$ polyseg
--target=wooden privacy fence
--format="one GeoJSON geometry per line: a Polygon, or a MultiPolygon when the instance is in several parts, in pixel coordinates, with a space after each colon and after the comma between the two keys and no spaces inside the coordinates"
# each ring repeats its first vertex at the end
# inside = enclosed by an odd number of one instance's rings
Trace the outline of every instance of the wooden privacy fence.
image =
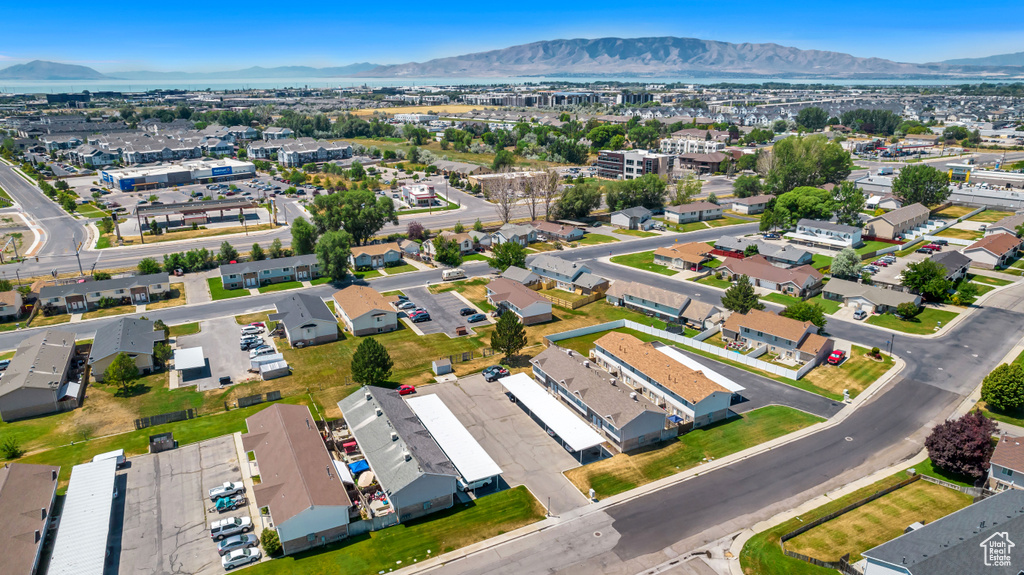
{"type": "MultiPolygon", "coordinates": [[[[237,408],[243,408],[262,403],[266,401],[273,401],[280,400],[282,396],[280,391],[272,391],[264,395],[260,394],[238,398],[237,403],[237,408]]],[[[225,409],[228,410],[229,408],[228,402],[225,402],[225,409]]]]}
{"type": "Polygon", "coordinates": [[[139,430],[158,425],[185,420],[193,419],[196,415],[194,409],[188,409],[180,411],[170,412],[153,416],[139,418],[134,420],[135,428],[139,430]]]}
{"type": "Polygon", "coordinates": [[[491,348],[483,348],[480,350],[463,352],[459,354],[454,354],[447,356],[443,356],[437,359],[448,359],[452,364],[470,361],[477,358],[484,357],[489,357],[494,355],[494,350],[491,348]]]}
{"type": "Polygon", "coordinates": [[[554,296],[541,292],[539,292],[541,296],[547,299],[553,304],[565,308],[572,309],[576,309],[585,305],[593,302],[606,296],[603,293],[595,292],[583,298],[572,300],[568,300],[554,296]]]}

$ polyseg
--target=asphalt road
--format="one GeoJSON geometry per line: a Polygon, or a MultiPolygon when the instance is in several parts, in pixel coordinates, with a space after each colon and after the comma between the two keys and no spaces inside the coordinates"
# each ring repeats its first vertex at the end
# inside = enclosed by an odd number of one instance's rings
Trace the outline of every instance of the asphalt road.
{"type": "MultiPolygon", "coordinates": [[[[38,252],[41,265],[35,267],[44,273],[48,273],[54,266],[46,263],[67,262],[77,270],[77,264],[74,257],[75,247],[81,242],[87,242],[87,234],[82,222],[77,220],[48,198],[36,187],[17,174],[6,164],[0,163],[0,185],[18,205],[18,209],[30,217],[29,219],[43,228],[46,241],[38,252]]],[[[14,277],[14,269],[18,269],[26,264],[9,264],[1,268],[14,277]]],[[[26,246],[31,245],[32,241],[26,237],[26,246]]]]}

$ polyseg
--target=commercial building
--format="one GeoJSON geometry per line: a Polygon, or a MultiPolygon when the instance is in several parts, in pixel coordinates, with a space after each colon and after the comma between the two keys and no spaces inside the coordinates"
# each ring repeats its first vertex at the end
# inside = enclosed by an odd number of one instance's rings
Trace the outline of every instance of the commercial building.
{"type": "Polygon", "coordinates": [[[0,522],[4,527],[0,536],[4,551],[0,555],[0,573],[12,575],[35,575],[39,572],[39,563],[42,550],[50,531],[52,512],[58,485],[59,467],[44,465],[13,463],[6,463],[0,470],[0,522]]]}
{"type": "Polygon", "coordinates": [[[247,431],[241,438],[244,451],[253,453],[260,472],[260,483],[252,489],[256,504],[267,509],[285,556],[347,538],[352,503],[337,467],[327,449],[308,406],[277,403],[245,419],[247,431]]]}
{"type": "Polygon", "coordinates": [[[163,330],[156,330],[154,321],[130,318],[123,318],[108,324],[102,325],[97,329],[88,360],[91,376],[96,381],[103,381],[105,371],[119,354],[125,353],[133,360],[140,374],[149,374],[154,369],[154,347],[156,343],[164,341],[165,337],[163,330]]]}
{"type": "Polygon", "coordinates": [[[116,490],[115,483],[117,459],[111,458],[74,466],[71,472],[47,575],[99,575],[104,573],[108,554],[108,544],[116,490]]]}
{"type": "Polygon", "coordinates": [[[853,226],[849,226],[831,222],[806,219],[800,219],[795,231],[786,233],[784,237],[794,242],[836,249],[842,249],[848,247],[857,247],[862,245],[861,228],[853,226]]]}
{"type": "Polygon", "coordinates": [[[603,178],[628,180],[638,178],[647,174],[653,174],[667,177],[675,167],[676,156],[672,154],[664,154],[651,152],[644,150],[616,151],[601,150],[597,159],[598,176],[603,178]]]}
{"type": "Polygon", "coordinates": [[[524,325],[531,325],[552,320],[551,301],[521,283],[505,278],[497,278],[487,284],[487,301],[492,305],[506,312],[514,313],[524,325]]]}
{"type": "Polygon", "coordinates": [[[914,203],[869,219],[865,224],[863,230],[863,236],[892,240],[899,239],[912,230],[927,223],[930,217],[930,210],[925,206],[919,203],[914,203]]]}
{"type": "Polygon", "coordinates": [[[68,373],[75,349],[75,334],[51,328],[22,340],[0,382],[0,417],[4,422],[72,409],[78,406],[83,390],[78,383],[68,382],[68,373]]]}
{"type": "Polygon", "coordinates": [[[43,308],[51,308],[60,313],[77,313],[97,309],[101,299],[112,299],[121,304],[142,305],[160,297],[169,290],[169,274],[163,273],[115,278],[107,280],[91,281],[43,287],[40,291],[39,300],[43,308]]]}
{"type": "Polygon", "coordinates": [[[417,206],[426,207],[436,204],[436,195],[433,186],[422,184],[415,185],[403,185],[401,189],[401,193],[404,200],[409,206],[417,206]]]}
{"type": "Polygon", "coordinates": [[[752,309],[747,314],[733,313],[728,317],[722,327],[721,335],[723,340],[737,342],[747,348],[754,349],[765,346],[768,352],[777,356],[779,360],[800,363],[810,363],[817,365],[829,355],[834,348],[834,340],[817,334],[818,327],[808,321],[802,322],[764,311],[752,309]]]}
{"type": "Polygon", "coordinates": [[[371,287],[358,285],[351,285],[334,293],[335,310],[343,325],[345,330],[356,336],[362,336],[393,331],[398,328],[398,313],[392,304],[398,300],[397,296],[383,296],[371,287]]]}
{"type": "Polygon", "coordinates": [[[182,162],[174,165],[130,168],[115,170],[103,170],[100,174],[101,180],[108,185],[125,192],[181,186],[199,183],[204,184],[251,178],[255,176],[255,167],[251,162],[227,159],[214,160],[206,159],[182,162]]]}
{"type": "Polygon", "coordinates": [[[688,138],[665,138],[660,141],[660,153],[677,155],[686,154],[709,154],[725,150],[726,145],[723,141],[688,138]]]}
{"type": "Polygon", "coordinates": [[[722,162],[732,160],[733,156],[723,152],[711,152],[709,153],[685,153],[678,156],[678,164],[680,168],[691,170],[701,173],[707,174],[722,171],[722,162]]]}
{"type": "Polygon", "coordinates": [[[278,321],[282,323],[287,338],[291,347],[301,347],[336,341],[338,337],[338,328],[337,321],[333,313],[319,296],[295,293],[275,303],[276,313],[272,313],[267,317],[271,321],[278,321]]]}

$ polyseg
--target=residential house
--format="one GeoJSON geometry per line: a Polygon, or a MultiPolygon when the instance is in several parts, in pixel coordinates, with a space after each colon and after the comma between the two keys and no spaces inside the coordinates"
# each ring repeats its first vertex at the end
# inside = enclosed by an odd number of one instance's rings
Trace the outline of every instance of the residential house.
{"type": "Polygon", "coordinates": [[[668,425],[666,412],[645,396],[635,392],[629,386],[619,384],[616,378],[578,354],[571,350],[551,345],[531,360],[533,375],[538,382],[579,413],[583,418],[600,431],[612,446],[620,452],[628,451],[661,441],[668,425]]]}
{"type": "Polygon", "coordinates": [[[5,525],[0,538],[4,551],[0,556],[0,572],[9,575],[33,575],[44,572],[39,568],[42,550],[55,526],[52,515],[58,485],[60,467],[12,462],[0,467],[0,524],[5,525]]]}
{"type": "Polygon", "coordinates": [[[397,242],[388,242],[390,243],[371,244],[353,247],[351,248],[350,263],[355,270],[372,269],[387,267],[391,264],[396,264],[402,260],[402,251],[397,242]]]}
{"type": "Polygon", "coordinates": [[[584,234],[584,230],[575,226],[540,220],[538,221],[533,221],[529,224],[537,231],[539,236],[542,236],[550,240],[557,240],[565,242],[574,242],[583,238],[584,234]]]}
{"type": "Polygon", "coordinates": [[[946,271],[945,278],[955,283],[965,277],[972,262],[972,259],[960,252],[951,249],[930,256],[929,259],[943,267],[946,271]]]}
{"type": "Polygon", "coordinates": [[[927,223],[930,217],[930,210],[925,206],[919,203],[914,203],[868,219],[863,228],[863,235],[870,237],[891,240],[899,239],[912,230],[927,223]]]}
{"type": "Polygon", "coordinates": [[[685,324],[700,331],[703,331],[721,323],[724,319],[723,310],[711,304],[695,300],[691,300],[683,311],[682,317],[685,324]]]}
{"type": "Polygon", "coordinates": [[[743,388],[734,385],[726,388],[724,378],[718,374],[711,374],[704,369],[695,369],[680,360],[684,355],[659,342],[644,342],[629,334],[611,331],[596,340],[591,355],[597,363],[626,385],[630,386],[672,415],[681,423],[692,423],[692,427],[700,427],[725,419],[729,416],[733,393],[743,388]]]}
{"type": "Polygon", "coordinates": [[[78,313],[98,309],[100,300],[107,298],[114,300],[119,304],[128,304],[141,305],[160,298],[169,291],[169,274],[163,273],[122,277],[105,280],[47,286],[40,289],[39,300],[43,308],[52,308],[61,313],[78,313]]]}
{"type": "Polygon", "coordinates": [[[261,479],[253,488],[252,494],[258,506],[266,509],[270,517],[270,523],[278,535],[284,556],[335,542],[347,538],[352,506],[352,502],[337,466],[345,464],[333,459],[327,449],[313,416],[307,406],[277,403],[246,418],[247,432],[241,435],[243,451],[253,454],[261,479]]]}
{"type": "Polygon", "coordinates": [[[621,229],[638,230],[648,230],[652,228],[656,222],[651,211],[641,206],[637,206],[614,212],[610,216],[610,224],[621,229]]]}
{"type": "Polygon", "coordinates": [[[802,322],[764,311],[753,309],[746,314],[734,313],[727,318],[722,327],[721,335],[723,340],[737,342],[749,348],[767,347],[769,353],[776,354],[780,359],[817,365],[831,353],[834,347],[834,340],[819,335],[817,326],[808,321],[802,322]]]}
{"type": "Polygon", "coordinates": [[[474,239],[474,244],[479,246],[482,248],[489,248],[492,243],[492,235],[485,232],[472,230],[467,233],[474,239]]]}
{"type": "Polygon", "coordinates": [[[999,233],[988,235],[963,249],[962,253],[971,259],[974,266],[987,269],[995,269],[1007,266],[1016,258],[1020,251],[1023,240],[1014,234],[1006,233],[999,233]]]}
{"type": "Polygon", "coordinates": [[[735,280],[744,275],[749,278],[753,286],[781,292],[781,293],[805,299],[816,295],[821,291],[823,276],[819,271],[808,265],[804,265],[791,268],[782,268],[771,264],[761,255],[743,259],[725,258],[724,262],[717,268],[716,273],[721,273],[728,279],[735,280]]]}
{"type": "Polygon", "coordinates": [[[848,247],[857,247],[862,245],[861,228],[854,226],[849,226],[832,222],[806,219],[800,219],[795,231],[786,233],[784,237],[789,240],[794,242],[836,249],[842,249],[848,247]]]}
{"type": "Polygon", "coordinates": [[[1017,229],[1024,224],[1024,213],[1019,213],[1003,218],[996,222],[988,225],[984,232],[986,236],[995,234],[1004,233],[1017,235],[1017,229]]]}
{"type": "Polygon", "coordinates": [[[403,523],[453,506],[459,473],[412,410],[395,390],[366,386],[338,402],[338,406],[386,500],[403,523]]]}
{"type": "Polygon", "coordinates": [[[0,381],[0,419],[6,422],[61,411],[68,407],[76,407],[81,398],[82,387],[77,383],[69,384],[68,373],[75,348],[75,334],[53,329],[48,329],[24,339],[17,349],[14,356],[0,381]],[[65,400],[75,401],[61,405],[65,400]]]}
{"type": "Polygon", "coordinates": [[[147,374],[154,370],[154,345],[165,340],[164,330],[156,330],[154,321],[129,318],[123,318],[108,324],[102,325],[97,329],[88,361],[92,378],[98,381],[103,381],[105,371],[120,353],[124,353],[133,359],[139,373],[147,374]]]}
{"type": "Polygon", "coordinates": [[[731,210],[742,214],[746,214],[750,215],[762,213],[764,212],[769,202],[775,198],[775,196],[762,194],[743,198],[733,198],[719,200],[723,205],[728,204],[731,210]]]}
{"type": "Polygon", "coordinates": [[[1013,547],[1020,544],[1013,542],[1024,529],[1024,490],[1012,489],[991,496],[925,525],[908,527],[905,534],[861,553],[866,561],[864,575],[958,575],[975,574],[998,575],[1018,575],[1021,569],[1013,547]]]}
{"type": "Polygon", "coordinates": [[[841,302],[847,307],[872,313],[885,313],[894,312],[899,304],[911,303],[920,307],[922,299],[920,295],[857,282],[833,278],[822,287],[822,295],[824,299],[841,302]]]}
{"type": "Polygon", "coordinates": [[[277,313],[269,314],[269,321],[281,321],[289,344],[293,347],[301,347],[336,341],[338,337],[338,328],[337,321],[333,313],[319,296],[298,293],[294,293],[276,302],[275,306],[277,313]]]}
{"type": "Polygon", "coordinates": [[[268,259],[222,265],[219,269],[223,287],[227,289],[253,289],[272,284],[295,281],[309,281],[320,277],[318,259],[315,253],[274,259],[268,259]]]}
{"type": "Polygon", "coordinates": [[[873,212],[874,210],[879,209],[890,211],[903,207],[902,201],[890,193],[871,195],[865,200],[865,209],[873,212]]]}
{"type": "Polygon", "coordinates": [[[20,315],[23,305],[23,298],[20,292],[13,290],[5,292],[0,292],[0,318],[8,320],[14,319],[20,315]]]}
{"type": "Polygon", "coordinates": [[[498,245],[508,242],[515,242],[525,247],[537,241],[537,232],[532,226],[519,224],[513,224],[507,223],[502,226],[490,236],[491,244],[498,245]]]}
{"type": "Polygon", "coordinates": [[[334,293],[335,310],[346,330],[356,336],[362,336],[393,331],[398,328],[398,314],[392,304],[398,300],[397,296],[383,296],[371,287],[358,285],[351,285],[334,293]]]}
{"type": "Polygon", "coordinates": [[[507,312],[511,312],[518,316],[524,325],[531,325],[552,320],[551,301],[521,283],[505,278],[497,278],[487,284],[487,301],[492,305],[507,312]]]}
{"type": "Polygon", "coordinates": [[[1003,434],[998,442],[989,462],[988,477],[985,485],[988,489],[998,492],[1010,489],[1024,490],[1024,446],[1021,442],[1024,438],[1010,436],[1003,434]],[[1023,480],[1019,485],[1017,480],[1023,480]]]}
{"type": "Polygon", "coordinates": [[[786,268],[812,264],[814,253],[790,244],[781,244],[764,241],[759,238],[731,237],[727,236],[719,239],[715,244],[715,251],[729,257],[740,259],[745,257],[748,246],[753,245],[756,249],[756,254],[761,256],[767,261],[773,265],[786,268]]]}
{"type": "Polygon", "coordinates": [[[606,301],[612,305],[619,306],[634,310],[659,319],[668,323],[680,324],[684,323],[683,312],[691,301],[688,296],[643,283],[618,280],[613,282],[606,293],[606,301]]]}
{"type": "Polygon", "coordinates": [[[723,207],[717,204],[703,201],[679,205],[669,206],[665,207],[665,220],[679,224],[699,221],[703,221],[722,218],[723,214],[723,207]]]}
{"type": "MultiPolygon", "coordinates": [[[[464,255],[470,254],[475,252],[475,247],[473,237],[468,233],[456,233],[449,231],[442,231],[439,235],[446,240],[455,242],[459,245],[460,253],[464,255]]],[[[433,242],[424,242],[423,251],[432,258],[434,254],[433,242]]]]}
{"type": "Polygon", "coordinates": [[[574,292],[578,291],[586,295],[595,291],[603,292],[607,287],[608,283],[605,279],[593,274],[588,266],[576,262],[572,262],[553,256],[543,254],[536,257],[528,264],[531,271],[541,277],[543,282],[553,284],[555,288],[565,291],[574,292]]]}
{"type": "Polygon", "coordinates": [[[237,126],[232,126],[228,128],[228,132],[234,140],[253,140],[259,138],[259,132],[254,128],[250,126],[243,126],[239,125],[237,126]]]}
{"type": "Polygon", "coordinates": [[[687,243],[678,243],[658,248],[654,252],[654,263],[660,265],[679,270],[700,271],[705,263],[711,262],[714,258],[712,254],[714,247],[702,242],[691,242],[687,243]]]}
{"type": "Polygon", "coordinates": [[[416,258],[421,254],[421,245],[413,240],[403,239],[398,242],[403,257],[410,256],[416,258]]]}
{"type": "Polygon", "coordinates": [[[500,277],[512,280],[522,284],[528,287],[539,286],[542,277],[526,269],[515,266],[511,266],[501,273],[500,277]]]}

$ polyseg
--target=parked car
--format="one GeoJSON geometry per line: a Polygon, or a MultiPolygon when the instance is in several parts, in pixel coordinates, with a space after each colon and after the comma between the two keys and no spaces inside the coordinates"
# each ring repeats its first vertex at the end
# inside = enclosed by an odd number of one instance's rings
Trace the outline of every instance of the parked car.
{"type": "Polygon", "coordinates": [[[234,568],[259,561],[261,557],[260,549],[246,548],[233,551],[222,557],[222,565],[226,571],[234,568]]]}
{"type": "Polygon", "coordinates": [[[933,253],[932,249],[926,248],[920,248],[914,251],[917,253],[928,254],[930,254],[929,255],[933,253]]]}
{"type": "Polygon", "coordinates": [[[462,308],[460,311],[460,315],[463,316],[468,316],[477,313],[473,308],[468,308],[467,306],[466,308],[462,308]]]}
{"type": "Polygon", "coordinates": [[[245,492],[245,487],[243,482],[225,482],[224,483],[209,490],[209,498],[214,501],[220,498],[228,497],[245,492]]]}
{"type": "Polygon", "coordinates": [[[228,518],[217,520],[211,524],[210,533],[212,539],[218,540],[222,540],[227,537],[242,533],[247,533],[253,530],[252,523],[250,517],[228,517],[228,518]]]}
{"type": "Polygon", "coordinates": [[[232,381],[230,376],[221,376],[219,379],[219,385],[222,386],[231,385],[232,381]]]}
{"type": "Polygon", "coordinates": [[[868,315],[866,311],[862,310],[858,310],[854,312],[853,317],[856,320],[861,320],[865,319],[868,315]]]}
{"type": "Polygon", "coordinates": [[[941,246],[947,246],[948,244],[948,240],[941,239],[937,239],[931,242],[933,243],[933,244],[941,246]]]}
{"type": "Polygon", "coordinates": [[[844,361],[846,357],[845,351],[841,350],[834,350],[827,359],[827,362],[832,365],[838,365],[844,361]]]}
{"type": "Polygon", "coordinates": [[[399,386],[398,390],[398,394],[402,396],[412,394],[416,392],[415,386],[403,384],[399,386]]]}
{"type": "Polygon", "coordinates": [[[9,365],[10,365],[11,361],[10,359],[5,359],[7,360],[0,360],[0,371],[6,370],[9,365]]]}
{"type": "Polygon", "coordinates": [[[483,321],[486,319],[486,315],[479,313],[475,313],[467,318],[467,322],[472,323],[483,321]]]}
{"type": "Polygon", "coordinates": [[[263,329],[262,327],[254,325],[247,325],[241,329],[241,335],[253,335],[262,333],[263,329]]]}
{"type": "Polygon", "coordinates": [[[229,537],[223,540],[218,543],[218,553],[222,556],[230,553],[235,550],[256,547],[258,544],[258,539],[253,535],[242,534],[229,537]]]}
{"type": "Polygon", "coordinates": [[[486,381],[491,382],[501,378],[506,377],[510,374],[509,370],[501,366],[495,365],[484,369],[482,373],[486,381]]]}
{"type": "Polygon", "coordinates": [[[431,321],[430,313],[424,312],[412,316],[412,320],[414,323],[418,323],[422,322],[431,321]]]}
{"type": "Polygon", "coordinates": [[[230,497],[222,497],[215,500],[214,507],[210,509],[211,513],[213,511],[220,513],[233,510],[247,505],[247,498],[242,494],[237,494],[230,497]]]}
{"type": "Polygon", "coordinates": [[[261,356],[275,353],[274,347],[267,345],[263,345],[258,347],[251,350],[249,354],[250,360],[261,356]]]}
{"type": "Polygon", "coordinates": [[[936,251],[941,251],[942,247],[942,246],[932,243],[925,246],[924,247],[931,250],[936,251]]]}
{"type": "Polygon", "coordinates": [[[265,323],[261,321],[256,321],[258,322],[252,322],[247,326],[251,326],[263,329],[267,328],[265,323]]]}
{"type": "Polygon", "coordinates": [[[767,233],[762,235],[764,239],[774,240],[781,239],[780,235],[776,233],[767,233]]]}
{"type": "Polygon", "coordinates": [[[888,267],[889,263],[883,260],[876,260],[871,264],[875,266],[888,267]]]}
{"type": "Polygon", "coordinates": [[[417,307],[414,303],[408,300],[404,300],[406,301],[401,302],[397,305],[398,309],[407,310],[413,309],[417,307]]]}

